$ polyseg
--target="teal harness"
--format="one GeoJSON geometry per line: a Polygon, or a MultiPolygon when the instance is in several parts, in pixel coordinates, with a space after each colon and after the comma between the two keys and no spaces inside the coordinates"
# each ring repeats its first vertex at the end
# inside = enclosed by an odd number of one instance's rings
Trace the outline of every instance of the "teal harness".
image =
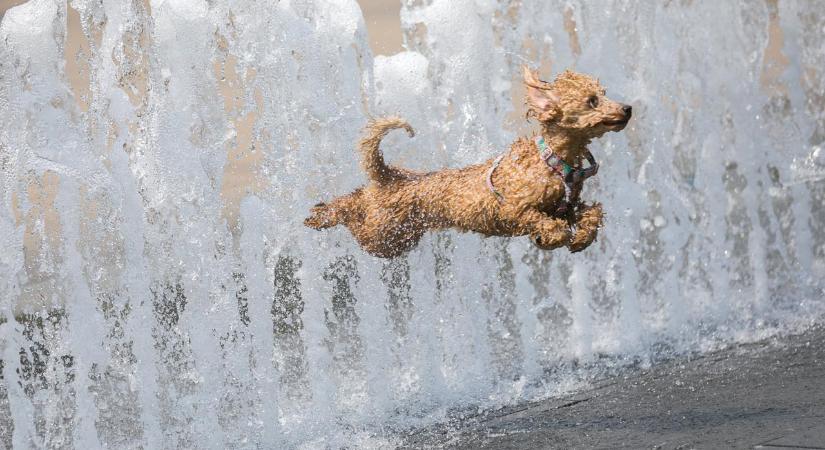
{"type": "MultiPolygon", "coordinates": [[[[588,151],[584,154],[590,165],[586,168],[575,168],[569,165],[555,153],[542,136],[535,136],[534,141],[540,152],[540,157],[550,169],[562,179],[565,191],[564,201],[557,207],[556,213],[561,214],[566,213],[569,207],[576,206],[584,180],[597,174],[599,166],[592,154],[588,151]]],[[[492,180],[492,175],[505,155],[500,155],[493,162],[487,174],[487,186],[501,205],[504,201],[504,196],[495,189],[492,180]]]]}

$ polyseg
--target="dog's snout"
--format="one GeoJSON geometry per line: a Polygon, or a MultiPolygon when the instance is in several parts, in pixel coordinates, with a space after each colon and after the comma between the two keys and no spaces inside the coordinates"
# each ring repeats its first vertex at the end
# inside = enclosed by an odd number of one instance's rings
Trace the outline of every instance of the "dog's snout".
{"type": "Polygon", "coordinates": [[[632,114],[632,106],[626,104],[622,106],[622,109],[623,113],[628,117],[626,118],[630,118],[632,114]]]}

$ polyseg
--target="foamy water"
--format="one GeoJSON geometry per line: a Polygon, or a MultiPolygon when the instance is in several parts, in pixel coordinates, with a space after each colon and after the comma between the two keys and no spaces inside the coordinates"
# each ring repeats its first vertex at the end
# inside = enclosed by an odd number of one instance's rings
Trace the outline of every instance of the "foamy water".
{"type": "Polygon", "coordinates": [[[820,151],[825,137],[825,15],[817,2],[509,2],[457,0],[407,1],[401,15],[410,52],[373,59],[367,46],[363,19],[355,1],[208,2],[194,1],[31,1],[7,12],[0,26],[0,309],[0,440],[10,447],[245,448],[393,447],[397,431],[438,420],[451,409],[489,407],[564,392],[615,366],[650,363],[673,352],[701,351],[805,328],[822,317],[825,267],[825,164],[820,151]],[[430,234],[407,256],[390,262],[364,255],[344,228],[315,233],[300,224],[312,204],[347,192],[364,183],[353,144],[368,117],[398,112],[419,131],[415,139],[393,134],[383,145],[390,160],[415,169],[457,167],[496,156],[531,125],[524,123],[518,74],[523,63],[541,67],[546,79],[568,66],[597,75],[612,97],[634,105],[634,119],[623,133],[607,135],[590,147],[602,166],[582,197],[603,202],[608,217],[598,242],[582,254],[539,251],[524,238],[504,239],[449,232],[430,234]],[[72,23],[81,24],[83,36],[70,36],[72,23]]]}

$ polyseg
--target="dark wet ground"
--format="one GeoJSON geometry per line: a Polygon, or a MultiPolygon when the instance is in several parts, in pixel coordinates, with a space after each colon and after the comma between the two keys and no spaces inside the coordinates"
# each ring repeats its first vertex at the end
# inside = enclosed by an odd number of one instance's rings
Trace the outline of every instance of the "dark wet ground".
{"type": "Polygon", "coordinates": [[[762,448],[825,449],[825,328],[819,326],[799,335],[739,346],[696,357],[676,359],[646,370],[636,370],[597,383],[595,388],[560,398],[520,405],[417,431],[405,437],[408,448],[513,449],[581,448],[762,448]]]}

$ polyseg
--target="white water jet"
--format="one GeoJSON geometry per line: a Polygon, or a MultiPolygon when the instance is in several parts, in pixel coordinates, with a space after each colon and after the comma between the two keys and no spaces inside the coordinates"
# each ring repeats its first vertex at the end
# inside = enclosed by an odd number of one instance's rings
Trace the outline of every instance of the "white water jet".
{"type": "Polygon", "coordinates": [[[822,318],[825,265],[825,185],[820,176],[825,133],[825,15],[814,1],[752,3],[406,0],[401,16],[409,52],[372,59],[362,17],[355,0],[258,2],[33,0],[7,11],[0,27],[0,440],[7,447],[199,448],[389,446],[397,444],[395,431],[437,420],[450,411],[499,405],[562,391],[613,368],[801,329],[822,318]],[[567,67],[595,74],[613,97],[634,105],[634,119],[623,133],[606,135],[591,147],[602,168],[582,197],[603,202],[608,219],[598,242],[581,255],[536,250],[527,241],[445,232],[428,235],[407,257],[385,262],[364,254],[344,228],[318,233],[301,225],[309,207],[364,183],[353,144],[369,116],[399,113],[419,131],[415,139],[392,135],[382,145],[389,159],[418,170],[462,166],[496,156],[531,126],[523,120],[519,65],[541,66],[545,78],[567,67]]]}

